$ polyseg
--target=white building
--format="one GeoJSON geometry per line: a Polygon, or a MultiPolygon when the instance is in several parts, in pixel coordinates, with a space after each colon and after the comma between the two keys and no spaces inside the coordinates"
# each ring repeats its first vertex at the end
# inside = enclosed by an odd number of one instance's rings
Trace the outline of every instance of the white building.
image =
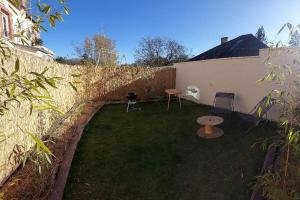
{"type": "Polygon", "coordinates": [[[20,0],[20,5],[18,6],[13,3],[13,0],[0,0],[0,33],[2,38],[8,39],[14,43],[16,48],[22,51],[25,51],[48,60],[53,60],[54,56],[53,52],[46,48],[41,46],[37,46],[36,43],[40,38],[40,33],[36,31],[32,28],[34,23],[34,22],[27,14],[25,10],[27,6],[27,0],[20,0]],[[13,36],[21,31],[21,30],[26,32],[25,33],[28,40],[28,45],[23,45],[20,38],[13,36]]]}
{"type": "MultiPolygon", "coordinates": [[[[258,85],[257,81],[264,77],[269,73],[273,66],[292,66],[296,74],[300,70],[299,65],[296,61],[300,58],[300,48],[286,48],[270,49],[251,34],[241,36],[229,41],[225,38],[221,39],[221,44],[209,50],[194,57],[187,62],[177,63],[173,66],[176,68],[176,88],[182,91],[186,91],[190,88],[196,88],[198,97],[192,99],[198,103],[213,106],[215,96],[217,92],[234,93],[234,110],[243,113],[248,113],[265,97],[272,91],[282,89],[282,85],[278,85],[277,81],[269,82],[268,80],[258,85]],[[266,64],[266,60],[273,65],[266,64]]],[[[268,113],[268,119],[279,120],[279,113],[277,105],[272,108],[268,113]]]]}

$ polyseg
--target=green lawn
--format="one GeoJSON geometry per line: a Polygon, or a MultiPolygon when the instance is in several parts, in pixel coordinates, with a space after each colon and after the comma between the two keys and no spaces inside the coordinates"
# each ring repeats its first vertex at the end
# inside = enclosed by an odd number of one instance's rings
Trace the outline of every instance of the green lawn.
{"type": "Polygon", "coordinates": [[[210,114],[211,108],[184,101],[183,106],[180,111],[176,102],[172,102],[170,111],[166,111],[166,102],[140,104],[142,111],[126,113],[126,105],[112,105],[103,107],[94,117],[87,128],[79,145],[73,161],[67,185],[65,190],[64,199],[74,200],[78,199],[87,200],[97,199],[102,200],[226,200],[249,200],[251,191],[251,184],[254,180],[254,176],[258,175],[265,155],[261,150],[251,148],[252,144],[256,142],[261,138],[266,138],[270,133],[266,127],[272,127],[272,124],[264,124],[256,128],[250,134],[244,134],[249,125],[239,119],[238,114],[225,118],[225,122],[220,126],[226,134],[219,139],[207,140],[199,138],[195,133],[199,127],[195,119],[200,116],[210,114]]]}

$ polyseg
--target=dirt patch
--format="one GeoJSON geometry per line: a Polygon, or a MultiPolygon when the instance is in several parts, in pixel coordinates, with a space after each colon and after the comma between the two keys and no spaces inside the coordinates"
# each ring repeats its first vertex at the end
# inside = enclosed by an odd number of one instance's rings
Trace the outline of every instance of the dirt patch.
{"type": "Polygon", "coordinates": [[[18,169],[8,180],[4,186],[0,189],[0,200],[26,200],[30,199],[33,200],[40,199],[38,200],[49,199],[61,199],[63,194],[64,188],[75,151],[82,134],[84,128],[93,116],[104,104],[103,102],[96,102],[90,101],[81,106],[80,110],[81,110],[80,114],[76,113],[77,116],[73,123],[63,123],[63,134],[57,138],[51,138],[49,139],[55,143],[49,143],[48,145],[55,157],[52,161],[52,165],[49,167],[44,169],[41,175],[37,172],[36,166],[31,162],[27,162],[25,166],[18,169]]]}

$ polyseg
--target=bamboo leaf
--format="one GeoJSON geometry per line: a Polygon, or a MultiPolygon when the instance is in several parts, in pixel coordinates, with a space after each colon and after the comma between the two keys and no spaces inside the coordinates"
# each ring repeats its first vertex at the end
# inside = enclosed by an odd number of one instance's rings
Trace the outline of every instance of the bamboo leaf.
{"type": "Polygon", "coordinates": [[[20,61],[18,58],[15,63],[15,73],[19,71],[20,67],[20,61]]]}
{"type": "Polygon", "coordinates": [[[2,72],[6,75],[8,75],[8,73],[5,68],[1,68],[2,72]]]}
{"type": "Polygon", "coordinates": [[[65,78],[59,77],[52,77],[52,79],[59,80],[63,80],[65,78]]]}
{"type": "Polygon", "coordinates": [[[51,100],[52,99],[51,96],[38,96],[32,95],[34,96],[30,96],[30,97],[38,99],[51,100]]]}
{"type": "Polygon", "coordinates": [[[46,67],[41,74],[42,75],[44,75],[48,70],[48,68],[46,67]]]}
{"type": "Polygon", "coordinates": [[[33,106],[33,109],[43,111],[52,109],[48,106],[33,106]]]}
{"type": "Polygon", "coordinates": [[[13,84],[10,91],[10,96],[14,96],[15,91],[16,87],[16,84],[13,84]]]}
{"type": "Polygon", "coordinates": [[[45,79],[45,82],[49,85],[54,88],[57,88],[54,80],[49,79],[45,79]]]}
{"type": "Polygon", "coordinates": [[[70,9],[66,7],[63,7],[64,11],[65,14],[68,15],[70,14],[70,9]]]}
{"type": "Polygon", "coordinates": [[[40,82],[42,81],[36,81],[37,85],[47,91],[46,87],[40,82]]]}
{"type": "Polygon", "coordinates": [[[256,81],[257,84],[262,84],[265,80],[265,78],[262,78],[256,81]]]}
{"type": "Polygon", "coordinates": [[[30,133],[28,133],[32,140],[36,143],[37,147],[41,149],[43,151],[49,155],[53,156],[53,154],[50,150],[43,142],[44,141],[42,141],[34,135],[30,133]]]}
{"type": "Polygon", "coordinates": [[[48,155],[49,154],[45,154],[45,157],[48,163],[51,164],[52,164],[52,162],[48,155]]]}
{"type": "Polygon", "coordinates": [[[51,7],[48,5],[44,7],[43,10],[43,11],[45,14],[49,14],[51,11],[51,7]]]}
{"type": "Polygon", "coordinates": [[[7,88],[6,90],[6,94],[9,99],[11,96],[7,88]]]}
{"type": "Polygon", "coordinates": [[[71,74],[72,77],[81,77],[83,75],[79,74],[71,74]]]}
{"type": "Polygon", "coordinates": [[[74,90],[77,92],[78,92],[77,88],[75,87],[73,83],[69,82],[70,85],[73,89],[74,90]]]}
{"type": "Polygon", "coordinates": [[[42,75],[36,72],[31,72],[29,73],[38,77],[40,77],[42,75]]]}
{"type": "Polygon", "coordinates": [[[31,101],[30,102],[30,115],[32,115],[33,107],[33,105],[31,101]]]}
{"type": "Polygon", "coordinates": [[[262,110],[263,110],[261,106],[258,108],[257,115],[258,113],[258,117],[261,117],[262,110]]]}

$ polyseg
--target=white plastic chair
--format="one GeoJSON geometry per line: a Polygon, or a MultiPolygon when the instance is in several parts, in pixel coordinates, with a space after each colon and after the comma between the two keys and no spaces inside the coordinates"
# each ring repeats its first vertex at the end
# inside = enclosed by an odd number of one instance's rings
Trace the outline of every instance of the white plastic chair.
{"type": "Polygon", "coordinates": [[[200,89],[198,87],[194,86],[188,86],[186,90],[186,94],[185,97],[193,98],[190,100],[196,100],[198,103],[200,100],[200,89]]]}

